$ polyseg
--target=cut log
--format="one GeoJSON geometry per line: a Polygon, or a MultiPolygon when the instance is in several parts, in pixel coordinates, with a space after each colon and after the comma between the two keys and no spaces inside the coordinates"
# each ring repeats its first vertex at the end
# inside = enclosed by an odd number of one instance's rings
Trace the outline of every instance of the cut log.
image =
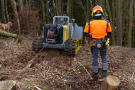
{"type": "Polygon", "coordinates": [[[12,88],[11,90],[22,90],[20,86],[21,85],[15,84],[12,88]]]}
{"type": "Polygon", "coordinates": [[[17,82],[12,80],[8,80],[6,81],[1,81],[0,84],[0,90],[11,90],[14,86],[16,83],[17,82]]]}
{"type": "Polygon", "coordinates": [[[106,81],[108,85],[108,90],[117,90],[118,85],[119,87],[120,81],[116,76],[109,75],[106,77],[106,81]]]}
{"type": "Polygon", "coordinates": [[[11,37],[17,37],[17,34],[8,33],[8,32],[0,30],[0,36],[11,37]]]}
{"type": "Polygon", "coordinates": [[[104,80],[104,82],[102,84],[102,90],[117,90],[118,87],[120,83],[120,81],[117,77],[112,75],[108,75],[104,80]]]}

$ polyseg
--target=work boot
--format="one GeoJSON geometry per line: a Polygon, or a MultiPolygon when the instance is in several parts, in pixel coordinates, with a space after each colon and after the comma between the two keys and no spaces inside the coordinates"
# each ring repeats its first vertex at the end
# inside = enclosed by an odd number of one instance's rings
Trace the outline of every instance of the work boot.
{"type": "Polygon", "coordinates": [[[92,75],[93,79],[94,80],[96,80],[94,81],[98,80],[99,76],[98,73],[93,73],[93,77],[92,75]]]}
{"type": "Polygon", "coordinates": [[[102,70],[102,76],[105,77],[107,76],[107,70],[102,70]]]}

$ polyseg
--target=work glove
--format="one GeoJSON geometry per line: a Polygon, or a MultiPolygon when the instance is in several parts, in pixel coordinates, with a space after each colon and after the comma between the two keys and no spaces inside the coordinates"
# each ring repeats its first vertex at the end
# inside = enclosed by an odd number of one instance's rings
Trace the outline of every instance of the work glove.
{"type": "Polygon", "coordinates": [[[106,41],[105,45],[109,45],[110,41],[109,37],[106,41]]]}
{"type": "Polygon", "coordinates": [[[104,48],[108,48],[109,46],[110,41],[109,37],[106,41],[105,45],[106,47],[104,48]]]}
{"type": "Polygon", "coordinates": [[[102,49],[104,50],[109,47],[109,45],[110,39],[108,38],[103,38],[102,41],[102,49]]]}

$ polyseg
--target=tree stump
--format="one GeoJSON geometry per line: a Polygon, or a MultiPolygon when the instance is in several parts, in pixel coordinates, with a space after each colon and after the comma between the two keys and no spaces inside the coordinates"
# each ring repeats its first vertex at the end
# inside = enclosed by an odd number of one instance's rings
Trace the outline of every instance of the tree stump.
{"type": "Polygon", "coordinates": [[[120,83],[120,81],[117,77],[112,75],[108,75],[105,80],[104,85],[105,87],[106,85],[106,90],[117,90],[118,87],[120,83]]]}
{"type": "Polygon", "coordinates": [[[8,80],[6,81],[0,81],[0,90],[11,90],[13,88],[11,87],[15,87],[14,86],[16,83],[17,82],[12,80],[8,80]]]}
{"type": "Polygon", "coordinates": [[[120,83],[120,81],[117,77],[112,75],[108,75],[104,80],[101,87],[102,87],[102,90],[117,90],[118,87],[120,83]]]}

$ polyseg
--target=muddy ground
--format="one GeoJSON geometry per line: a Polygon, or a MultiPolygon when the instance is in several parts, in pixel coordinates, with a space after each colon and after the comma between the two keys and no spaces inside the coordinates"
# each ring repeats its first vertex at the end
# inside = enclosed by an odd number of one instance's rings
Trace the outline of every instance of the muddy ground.
{"type": "MultiPolygon", "coordinates": [[[[95,81],[91,80],[92,70],[92,56],[90,50],[89,45],[83,45],[79,52],[77,56],[73,57],[69,56],[67,56],[65,52],[61,50],[51,49],[46,49],[38,54],[32,51],[31,47],[32,45],[32,38],[28,37],[24,37],[26,38],[22,38],[23,43],[21,44],[14,44],[15,39],[11,38],[1,38],[0,51],[0,81],[13,80],[17,81],[21,88],[25,90],[29,90],[36,86],[42,89],[50,90],[54,89],[55,90],[103,90],[102,87],[103,84],[102,81],[95,81]]],[[[135,48],[129,48],[117,46],[110,46],[108,50],[108,65],[109,65],[108,69],[108,74],[111,75],[117,76],[120,80],[120,84],[118,90],[135,90],[135,74],[134,76],[135,70],[135,48]]],[[[99,68],[101,69],[102,67],[100,55],[99,57],[99,68]]]]}

